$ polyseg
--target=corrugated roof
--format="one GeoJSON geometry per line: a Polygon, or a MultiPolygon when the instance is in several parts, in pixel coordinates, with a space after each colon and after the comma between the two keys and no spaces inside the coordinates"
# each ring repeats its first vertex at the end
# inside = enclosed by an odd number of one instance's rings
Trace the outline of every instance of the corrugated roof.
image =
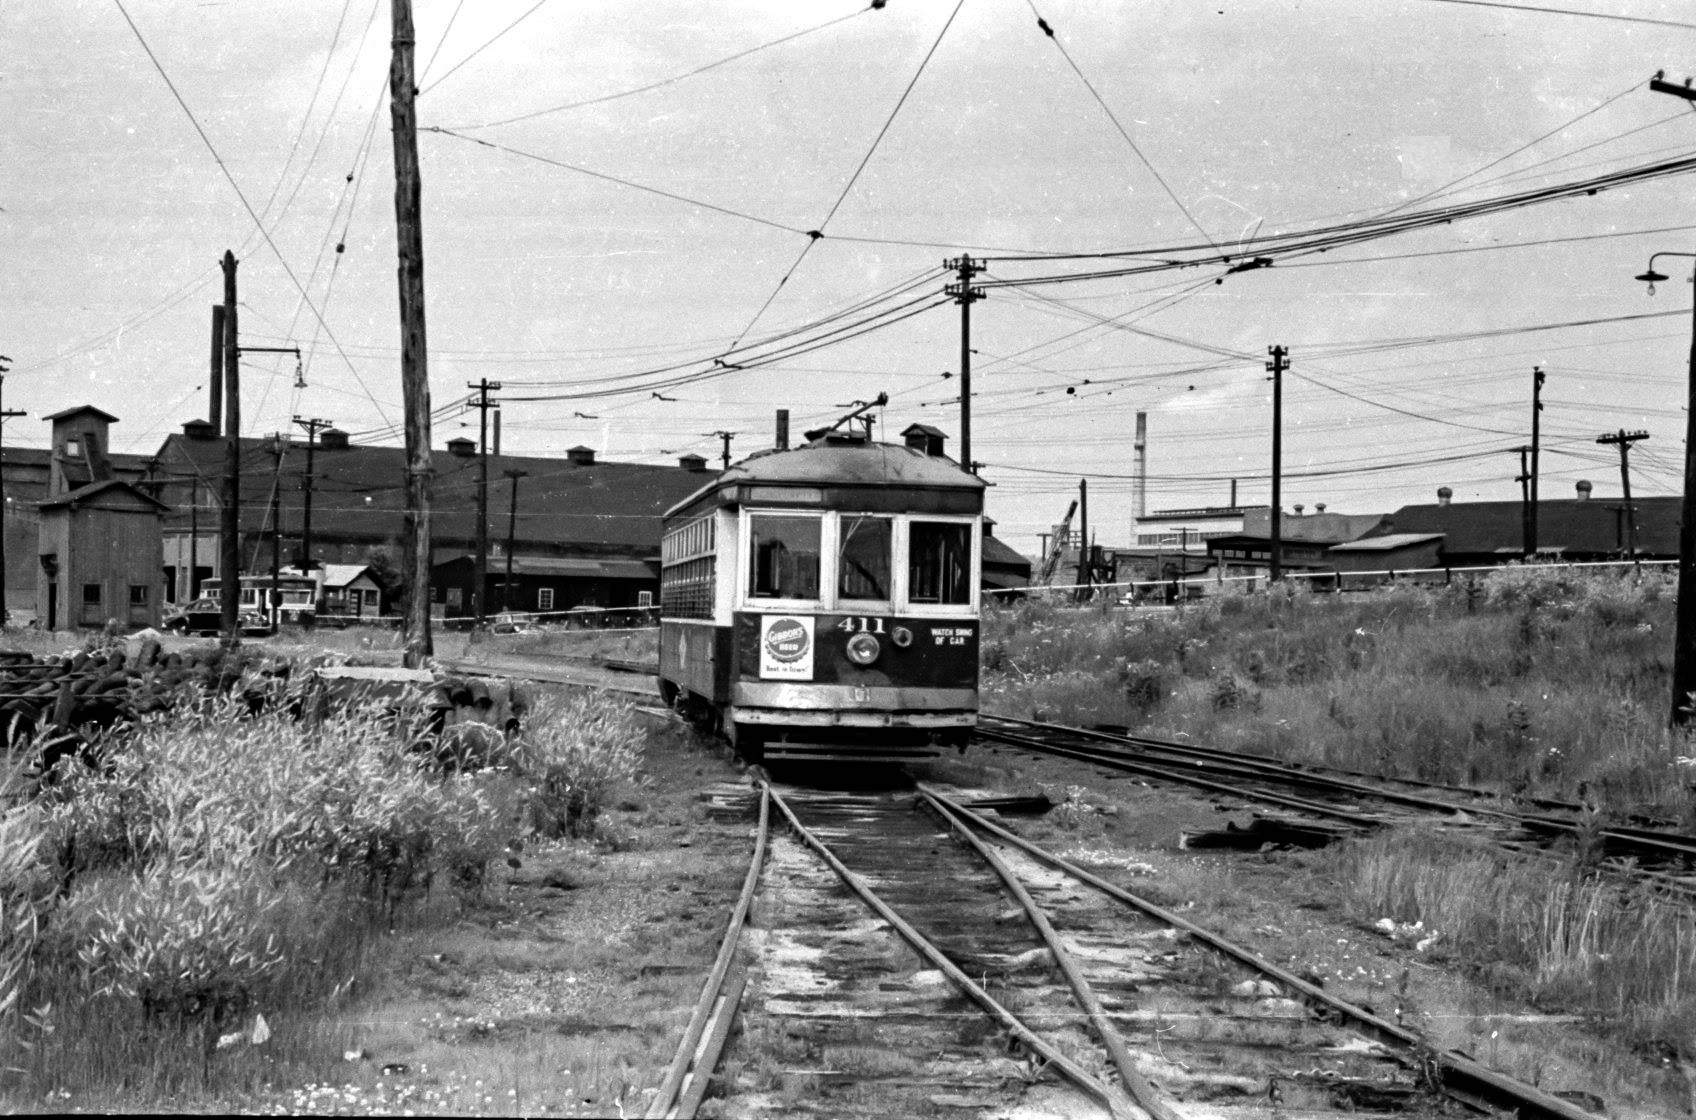
{"type": "Polygon", "coordinates": [[[1341,543],[1331,546],[1330,551],[1336,552],[1357,551],[1392,551],[1399,548],[1415,546],[1444,538],[1442,533],[1398,533],[1364,538],[1354,541],[1341,543]]]}

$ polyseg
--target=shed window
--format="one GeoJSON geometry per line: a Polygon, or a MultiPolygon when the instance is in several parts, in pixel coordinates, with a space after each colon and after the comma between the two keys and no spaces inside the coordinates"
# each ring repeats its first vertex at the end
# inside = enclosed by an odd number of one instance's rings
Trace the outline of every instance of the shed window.
{"type": "Polygon", "coordinates": [[[554,610],[555,590],[550,587],[543,587],[538,589],[538,611],[550,611],[554,610]]]}
{"type": "Polygon", "coordinates": [[[841,519],[841,542],[839,562],[838,589],[839,598],[857,600],[888,600],[891,594],[892,542],[892,519],[888,517],[844,514],[841,519]]]}
{"type": "Polygon", "coordinates": [[[912,522],[909,562],[909,599],[916,604],[968,604],[971,600],[972,546],[972,528],[970,524],[916,521],[912,522]]]}
{"type": "Polygon", "coordinates": [[[752,517],[750,597],[815,600],[820,597],[821,519],[816,515],[756,515],[752,517]]]}
{"type": "Polygon", "coordinates": [[[149,587],[144,584],[131,584],[128,589],[129,593],[129,605],[139,607],[146,607],[149,602],[149,587]]]}
{"type": "Polygon", "coordinates": [[[99,606],[102,601],[102,583],[84,583],[82,592],[83,604],[90,606],[99,606]]]}

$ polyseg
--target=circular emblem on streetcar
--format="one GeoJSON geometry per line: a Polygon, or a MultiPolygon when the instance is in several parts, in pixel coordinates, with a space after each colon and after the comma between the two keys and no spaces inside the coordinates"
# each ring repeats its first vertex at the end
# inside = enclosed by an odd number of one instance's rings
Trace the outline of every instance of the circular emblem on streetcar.
{"type": "Polygon", "coordinates": [[[805,656],[809,649],[810,639],[806,628],[800,621],[790,618],[779,618],[770,624],[765,637],[765,647],[768,654],[778,662],[787,663],[796,662],[805,656]]]}

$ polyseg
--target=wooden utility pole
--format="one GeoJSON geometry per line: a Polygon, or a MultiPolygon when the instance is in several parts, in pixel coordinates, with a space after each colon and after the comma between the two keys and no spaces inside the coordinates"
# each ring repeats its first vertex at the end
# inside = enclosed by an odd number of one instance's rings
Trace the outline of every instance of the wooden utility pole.
{"type": "Polygon", "coordinates": [[[1090,573],[1088,561],[1089,545],[1089,519],[1087,489],[1087,479],[1080,479],[1079,490],[1080,530],[1077,581],[1080,587],[1077,597],[1081,599],[1087,595],[1090,582],[1090,573]]]}
{"type": "Polygon", "coordinates": [[[468,387],[478,391],[477,398],[469,402],[470,407],[477,408],[480,414],[479,441],[479,476],[477,514],[476,557],[472,603],[472,613],[477,625],[484,623],[486,612],[487,567],[488,555],[488,418],[490,410],[500,406],[490,400],[489,393],[501,389],[501,383],[482,378],[478,383],[468,383],[468,387]]]}
{"type": "Polygon", "coordinates": [[[945,286],[945,293],[954,297],[961,308],[960,384],[960,463],[968,472],[975,473],[971,442],[971,374],[970,307],[973,302],[984,297],[983,290],[972,287],[970,283],[972,277],[983,270],[983,266],[973,261],[969,255],[945,262],[945,267],[956,271],[959,282],[945,286]]]}
{"type": "Polygon", "coordinates": [[[314,469],[316,438],[319,431],[330,426],[332,421],[317,418],[303,419],[294,415],[292,422],[306,430],[308,437],[304,475],[301,480],[303,499],[302,546],[298,567],[304,573],[308,573],[318,565],[312,556],[312,509],[315,478],[314,469]]]}
{"type": "Polygon", "coordinates": [[[513,559],[515,544],[516,515],[519,479],[526,476],[528,472],[516,469],[507,469],[502,473],[511,481],[511,489],[505,570],[505,579],[501,600],[503,610],[513,610],[513,559]]]}
{"type": "Polygon", "coordinates": [[[221,517],[220,598],[220,626],[223,642],[228,645],[239,643],[240,571],[240,445],[239,345],[237,303],[237,260],[228,249],[223,258],[224,289],[223,326],[224,435],[226,447],[223,509],[221,517]]]}
{"type": "Polygon", "coordinates": [[[214,436],[221,434],[223,419],[222,411],[223,393],[223,367],[226,329],[225,322],[225,306],[215,304],[212,309],[212,327],[210,356],[209,411],[208,419],[214,436]]]}
{"type": "Polygon", "coordinates": [[[1527,556],[1535,555],[1539,546],[1539,504],[1538,491],[1540,444],[1540,415],[1543,409],[1540,392],[1547,377],[1538,365],[1533,368],[1533,403],[1529,474],[1529,504],[1527,556]]]}
{"type": "Polygon", "coordinates": [[[1615,433],[1603,435],[1596,440],[1597,444],[1617,444],[1619,448],[1626,530],[1627,549],[1635,569],[1640,571],[1637,543],[1636,510],[1632,503],[1628,459],[1630,444],[1649,438],[1649,433],[1641,430],[1630,432],[1620,429],[1615,433]]]}
{"type": "Polygon", "coordinates": [[[1515,449],[1519,456],[1520,472],[1515,478],[1521,489],[1522,517],[1522,558],[1529,560],[1535,550],[1531,506],[1531,485],[1532,473],[1528,464],[1528,457],[1532,448],[1523,445],[1515,449]]]}
{"type": "Polygon", "coordinates": [[[721,462],[723,470],[729,468],[731,461],[731,443],[737,433],[724,430],[717,430],[707,435],[718,438],[722,441],[721,462]]]}
{"type": "MultiPolygon", "coordinates": [[[[4,494],[3,477],[3,467],[0,467],[0,629],[9,619],[9,610],[7,606],[5,594],[6,585],[5,522],[8,513],[4,494]]],[[[25,411],[0,409],[0,433],[6,419],[28,415],[25,411]]],[[[4,375],[10,368],[6,363],[10,361],[9,357],[0,354],[0,387],[3,387],[4,375]]],[[[0,464],[3,464],[3,440],[0,440],[0,464]]]]}
{"type": "Polygon", "coordinates": [[[280,628],[281,615],[280,604],[280,555],[282,543],[281,516],[281,490],[282,468],[287,438],[279,432],[272,435],[271,440],[274,457],[274,472],[271,511],[272,531],[271,582],[269,609],[266,614],[274,635],[280,628]]]}
{"type": "Polygon", "coordinates": [[[1287,348],[1280,345],[1268,347],[1273,359],[1266,363],[1266,369],[1272,373],[1273,390],[1271,503],[1270,518],[1270,581],[1279,581],[1282,577],[1281,548],[1281,487],[1282,413],[1281,394],[1283,373],[1288,369],[1287,348]]]}
{"type": "Polygon", "coordinates": [[[402,624],[405,667],[419,668],[432,652],[430,587],[432,474],[430,439],[430,394],[427,365],[421,213],[421,187],[416,131],[414,55],[415,37],[410,0],[392,0],[392,54],[390,82],[395,179],[395,198],[406,470],[406,504],[402,566],[407,599],[402,624]]]}

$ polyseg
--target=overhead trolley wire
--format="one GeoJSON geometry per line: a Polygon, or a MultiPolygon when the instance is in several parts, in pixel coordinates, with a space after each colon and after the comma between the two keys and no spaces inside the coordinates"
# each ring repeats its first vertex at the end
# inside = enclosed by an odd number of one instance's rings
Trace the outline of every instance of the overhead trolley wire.
{"type": "Polygon", "coordinates": [[[320,311],[307,294],[306,290],[230,171],[223,158],[149,45],[125,7],[122,0],[113,0],[152,64],[187,117],[264,240],[322,327],[325,334],[336,347],[361,388],[386,421],[387,417],[356,368],[341,349],[339,341],[324,321],[320,311]]]}
{"type": "Polygon", "coordinates": [[[485,42],[476,48],[428,86],[418,91],[417,96],[423,97],[501,38],[527,19],[543,6],[548,0],[538,0],[535,4],[485,42]]]}
{"type": "Polygon", "coordinates": [[[1223,252],[1182,201],[1125,128],[1089,79],[1083,72],[1059,38],[1052,27],[1042,16],[1032,0],[1026,0],[1039,28],[1056,48],[1136,156],[1190,223],[1209,243],[1217,255],[1224,259],[1223,252]]]}
{"type": "Polygon", "coordinates": [[[736,338],[729,349],[734,350],[774,301],[815,244],[825,236],[824,231],[843,203],[891,127],[964,4],[964,0],[958,1],[860,161],[823,219],[815,229],[804,231],[808,239],[792,264],[779,280],[771,293],[736,338]]]}
{"type": "Polygon", "coordinates": [[[718,59],[688,71],[626,90],[557,105],[498,120],[475,124],[463,124],[452,126],[457,129],[476,130],[514,124],[548,115],[618,100],[668,86],[771,48],[788,43],[854,18],[874,9],[877,5],[870,5],[844,15],[718,59]]]}
{"type": "Polygon", "coordinates": [[[1442,3],[1545,14],[1553,14],[1649,25],[1689,30],[1696,30],[1696,23],[1610,13],[1516,3],[1508,3],[1501,0],[1424,0],[1429,3],[1442,3]]]}

